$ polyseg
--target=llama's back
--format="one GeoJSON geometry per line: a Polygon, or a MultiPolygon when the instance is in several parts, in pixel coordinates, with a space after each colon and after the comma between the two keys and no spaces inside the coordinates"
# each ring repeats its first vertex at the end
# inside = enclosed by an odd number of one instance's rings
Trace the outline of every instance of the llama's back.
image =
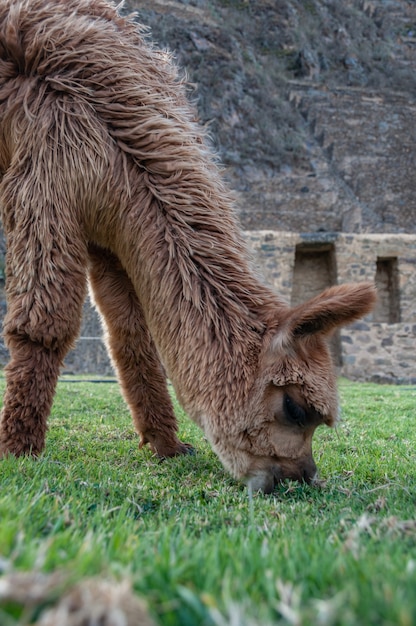
{"type": "MultiPolygon", "coordinates": [[[[150,109],[168,118],[175,118],[177,123],[188,116],[185,94],[180,87],[176,69],[168,54],[156,49],[142,34],[142,29],[131,19],[120,16],[109,2],[102,0],[4,0],[0,7],[0,59],[1,65],[0,84],[19,75],[46,81],[50,89],[70,94],[89,103],[92,108],[111,124],[110,131],[123,140],[133,149],[139,124],[148,116],[150,109]]],[[[26,104],[29,112],[31,104],[29,97],[26,104]]]]}
{"type": "MultiPolygon", "coordinates": [[[[193,120],[195,113],[188,103],[184,86],[168,53],[156,49],[143,34],[141,29],[132,19],[119,16],[112,4],[102,0],[4,0],[0,8],[0,89],[3,81],[12,80],[18,75],[27,77],[33,83],[33,92],[40,87],[33,78],[47,84],[49,92],[65,93],[89,106],[91,112],[100,118],[118,147],[148,171],[160,175],[170,176],[180,160],[182,170],[195,169],[202,158],[205,169],[210,158],[204,146],[203,129],[193,120]]],[[[35,114],[42,104],[35,94],[27,94],[24,104],[27,115],[35,114]]]]}
{"type": "MultiPolygon", "coordinates": [[[[204,131],[196,121],[194,108],[189,105],[186,95],[186,88],[169,54],[154,47],[131,16],[127,18],[118,15],[113,5],[103,0],[4,0],[0,7],[0,104],[8,90],[7,83],[14,83],[17,76],[28,78],[22,104],[26,116],[36,118],[44,103],[38,94],[50,97],[54,93],[61,99],[65,95],[76,103],[75,115],[85,114],[81,121],[83,132],[88,132],[88,123],[100,122],[108,135],[110,143],[148,174],[147,183],[161,201],[185,211],[198,205],[204,214],[193,213],[193,221],[206,221],[206,212],[215,222],[215,214],[219,214],[219,222],[211,228],[231,232],[235,230],[232,202],[219,174],[215,158],[206,145],[204,131]]],[[[103,143],[102,138],[93,149],[98,152],[103,143]]],[[[100,156],[105,158],[105,145],[100,156]]]]}

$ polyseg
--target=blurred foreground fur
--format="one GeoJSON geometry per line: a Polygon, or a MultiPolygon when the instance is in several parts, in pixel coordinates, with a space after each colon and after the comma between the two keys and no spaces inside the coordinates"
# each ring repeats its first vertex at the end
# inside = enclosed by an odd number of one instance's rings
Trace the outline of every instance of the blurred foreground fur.
{"type": "Polygon", "coordinates": [[[69,587],[62,574],[15,573],[0,577],[0,609],[11,603],[19,605],[23,609],[19,624],[34,624],[41,626],[154,626],[154,622],[149,617],[143,603],[134,595],[128,582],[119,583],[96,579],[88,579],[69,587]],[[35,622],[31,621],[35,615],[38,616],[35,622]]]}

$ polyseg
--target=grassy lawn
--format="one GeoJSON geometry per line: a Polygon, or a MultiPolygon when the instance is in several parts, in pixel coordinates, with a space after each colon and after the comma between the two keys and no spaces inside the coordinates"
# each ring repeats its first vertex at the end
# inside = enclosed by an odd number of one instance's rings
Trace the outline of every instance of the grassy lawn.
{"type": "MultiPolygon", "coordinates": [[[[199,430],[178,410],[181,438],[195,446],[197,455],[160,462],[145,449],[138,452],[136,435],[116,383],[70,382],[69,378],[60,382],[52,415],[45,454],[38,460],[7,458],[0,463],[0,573],[31,571],[62,573],[74,582],[94,575],[112,580],[128,579],[139,596],[144,598],[156,623],[168,626],[240,626],[276,624],[309,625],[409,625],[416,624],[416,388],[341,382],[342,421],[336,430],[320,429],[315,437],[315,456],[324,485],[318,488],[286,482],[270,496],[256,495],[250,503],[246,488],[227,476],[199,430]]],[[[0,607],[0,625],[32,623],[40,609],[28,610],[9,600],[0,607]]]]}

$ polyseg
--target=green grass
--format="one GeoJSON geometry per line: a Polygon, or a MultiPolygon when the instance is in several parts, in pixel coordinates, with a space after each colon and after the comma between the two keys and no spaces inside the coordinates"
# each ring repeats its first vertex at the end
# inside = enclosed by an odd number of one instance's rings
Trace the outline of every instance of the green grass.
{"type": "MultiPolygon", "coordinates": [[[[315,457],[325,484],[321,489],[289,482],[277,488],[272,496],[257,495],[250,504],[245,487],[227,476],[199,430],[178,410],[181,438],[195,446],[197,455],[159,462],[146,450],[138,451],[136,435],[116,384],[60,382],[50,422],[46,452],[39,460],[6,458],[0,463],[0,567],[5,571],[64,571],[75,581],[94,575],[132,581],[136,593],[145,598],[156,623],[168,626],[276,624],[381,625],[410,625],[416,623],[416,429],[415,388],[341,382],[343,417],[337,430],[320,429],[315,438],[315,457]]],[[[0,624],[19,624],[19,607],[6,604],[0,611],[0,624]]]]}

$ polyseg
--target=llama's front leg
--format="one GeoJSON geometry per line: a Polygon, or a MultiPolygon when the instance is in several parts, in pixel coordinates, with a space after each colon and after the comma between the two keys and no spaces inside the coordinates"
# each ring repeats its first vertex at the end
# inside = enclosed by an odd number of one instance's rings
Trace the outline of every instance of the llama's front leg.
{"type": "MultiPolygon", "coordinates": [[[[10,353],[10,360],[5,369],[6,387],[0,421],[0,456],[7,454],[19,455],[40,453],[44,447],[48,419],[62,361],[78,334],[86,290],[86,250],[83,262],[65,255],[61,257],[65,267],[57,260],[52,263],[45,252],[37,258],[31,255],[32,246],[39,243],[31,241],[29,233],[24,241],[19,237],[20,247],[16,248],[17,237],[9,235],[8,242],[6,285],[8,310],[4,322],[4,337],[10,353]]],[[[36,246],[37,251],[42,250],[41,246],[36,246]]],[[[54,253],[59,254],[55,247],[54,253]]]]}
{"type": "Polygon", "coordinates": [[[141,438],[140,446],[148,444],[159,457],[166,457],[188,453],[193,450],[189,445],[182,443],[177,436],[177,422],[167,388],[166,378],[144,318],[142,309],[130,280],[116,256],[98,247],[90,247],[90,281],[96,305],[102,315],[106,333],[106,341],[125,398],[129,406],[136,430],[141,438]]]}
{"type": "Polygon", "coordinates": [[[61,362],[61,355],[55,350],[46,349],[40,344],[32,341],[27,337],[19,337],[8,341],[11,359],[5,370],[7,383],[0,423],[0,454],[10,453],[17,456],[25,454],[38,455],[44,447],[47,422],[51,407],[61,362]]]}

